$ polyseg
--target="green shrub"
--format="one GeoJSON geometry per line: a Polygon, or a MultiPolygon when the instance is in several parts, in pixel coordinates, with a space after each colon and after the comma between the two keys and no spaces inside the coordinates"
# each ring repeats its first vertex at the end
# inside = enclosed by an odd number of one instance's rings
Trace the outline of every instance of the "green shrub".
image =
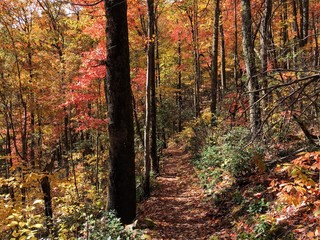
{"type": "Polygon", "coordinates": [[[85,224],[85,228],[84,233],[85,237],[82,239],[99,240],[117,240],[134,239],[131,237],[132,233],[126,230],[122,224],[121,225],[120,219],[116,217],[115,213],[113,211],[109,211],[109,212],[104,213],[102,217],[100,218],[96,218],[92,215],[85,224]]]}
{"type": "Polygon", "coordinates": [[[248,206],[247,212],[255,214],[256,213],[265,213],[267,210],[270,204],[270,202],[265,202],[265,200],[266,199],[262,198],[259,200],[253,201],[252,200],[248,206]]]}
{"type": "Polygon", "coordinates": [[[210,145],[204,148],[199,158],[195,162],[194,160],[195,166],[199,169],[207,169],[211,167],[217,168],[221,168],[226,171],[230,173],[232,176],[237,177],[245,175],[252,172],[255,167],[253,162],[251,160],[255,154],[261,151],[261,150],[257,148],[247,147],[249,136],[249,131],[243,128],[239,127],[233,129],[228,133],[217,138],[217,143],[214,145],[210,145]]]}

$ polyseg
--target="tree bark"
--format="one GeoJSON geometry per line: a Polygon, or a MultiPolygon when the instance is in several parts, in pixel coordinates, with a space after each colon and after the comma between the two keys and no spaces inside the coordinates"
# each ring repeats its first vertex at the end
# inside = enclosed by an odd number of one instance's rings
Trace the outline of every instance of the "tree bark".
{"type": "Polygon", "coordinates": [[[238,25],[237,20],[238,22],[237,13],[237,0],[234,0],[234,37],[234,44],[233,61],[233,67],[234,79],[236,87],[237,92],[237,94],[240,89],[239,90],[238,75],[238,25]]]}
{"type": "Polygon", "coordinates": [[[299,0],[300,4],[300,41],[300,45],[303,46],[307,44],[308,40],[309,21],[309,0],[299,0]]]}
{"type": "Polygon", "coordinates": [[[288,9],[287,0],[280,0],[282,1],[282,5],[281,22],[282,20],[281,26],[282,24],[281,35],[282,42],[281,53],[282,59],[281,64],[282,68],[289,69],[290,67],[288,56],[289,51],[288,46],[289,35],[288,28],[288,9]]]}
{"type": "Polygon", "coordinates": [[[178,49],[178,74],[177,97],[178,116],[178,132],[181,132],[182,130],[182,91],[182,80],[181,63],[182,59],[181,52],[181,43],[180,34],[179,32],[178,49]]]}
{"type": "MultiPolygon", "coordinates": [[[[268,89],[267,67],[268,69],[268,54],[267,52],[269,48],[270,44],[269,40],[270,38],[270,33],[269,35],[271,24],[272,2],[272,0],[266,0],[264,4],[264,9],[261,23],[260,28],[260,43],[261,47],[260,51],[261,67],[261,73],[262,83],[263,89],[268,89]]],[[[267,99],[269,99],[265,97],[261,102],[262,104],[262,115],[266,115],[263,113],[266,111],[267,105],[267,99]]],[[[262,90],[262,94],[263,96],[266,94],[266,90],[262,90]]]]}
{"type": "Polygon", "coordinates": [[[241,0],[241,4],[242,8],[241,10],[242,22],[242,36],[243,40],[242,42],[248,81],[249,98],[250,110],[250,125],[251,131],[253,138],[259,138],[259,134],[261,125],[261,119],[259,99],[259,91],[255,91],[259,89],[258,79],[255,60],[254,49],[254,44],[252,38],[252,20],[251,15],[250,0],[241,0]]]}
{"type": "Polygon", "coordinates": [[[210,109],[212,114],[214,115],[216,114],[217,104],[218,81],[218,48],[219,28],[219,19],[220,17],[219,0],[215,0],[214,3],[214,17],[213,34],[212,55],[212,64],[211,85],[211,102],[210,109]]]}
{"type": "Polygon", "coordinates": [[[152,167],[158,169],[155,162],[157,161],[156,156],[156,143],[153,138],[154,136],[156,142],[156,135],[155,126],[153,122],[155,119],[155,82],[155,53],[154,30],[154,0],[147,0],[148,22],[147,48],[147,63],[146,96],[146,112],[145,117],[144,146],[144,181],[143,185],[145,198],[150,195],[150,181],[151,161],[152,159],[152,167]],[[151,140],[150,137],[150,129],[151,131],[151,140]],[[153,148],[155,143],[155,149],[153,148]],[[154,154],[154,149],[155,151],[155,157],[154,154]]]}
{"type": "MultiPolygon", "coordinates": [[[[220,25],[219,30],[220,28],[220,43],[221,43],[220,47],[221,65],[221,80],[222,96],[227,90],[227,84],[226,67],[226,59],[225,48],[224,31],[223,23],[221,21],[220,25]]],[[[221,20],[221,17],[220,18],[221,20]]]]}
{"type": "Polygon", "coordinates": [[[132,97],[130,78],[129,51],[128,36],[127,11],[127,1],[119,0],[112,1],[108,0],[104,0],[106,17],[107,55],[106,64],[107,68],[105,82],[105,87],[108,109],[108,114],[109,120],[108,125],[110,144],[109,153],[110,163],[108,201],[108,209],[114,209],[122,223],[126,224],[132,222],[136,215],[136,196],[134,150],[134,135],[133,120],[132,97]]]}
{"type": "Polygon", "coordinates": [[[313,11],[312,16],[312,25],[314,36],[314,41],[315,45],[314,52],[314,67],[318,67],[319,65],[319,49],[318,34],[318,30],[316,26],[315,14],[313,11]]]}
{"type": "Polygon", "coordinates": [[[198,25],[198,0],[193,0],[193,15],[191,19],[190,18],[192,34],[193,46],[194,76],[194,113],[196,118],[200,116],[200,87],[201,77],[199,53],[199,46],[198,25]]]}
{"type": "Polygon", "coordinates": [[[41,180],[41,185],[42,191],[44,195],[45,213],[47,225],[47,227],[49,230],[52,226],[52,218],[53,216],[52,207],[51,188],[49,178],[48,176],[44,176],[41,180]]]}
{"type": "Polygon", "coordinates": [[[159,161],[157,151],[157,117],[156,94],[156,84],[155,51],[155,13],[154,0],[147,0],[148,10],[148,37],[149,41],[148,52],[148,78],[150,78],[151,106],[150,118],[151,122],[151,136],[150,153],[152,164],[152,170],[157,176],[159,173],[159,161]]]}

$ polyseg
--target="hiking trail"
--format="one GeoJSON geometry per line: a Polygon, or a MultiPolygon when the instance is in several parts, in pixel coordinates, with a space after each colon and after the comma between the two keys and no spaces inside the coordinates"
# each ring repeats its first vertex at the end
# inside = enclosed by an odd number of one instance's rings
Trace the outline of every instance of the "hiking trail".
{"type": "Polygon", "coordinates": [[[184,148],[173,144],[164,152],[164,156],[161,160],[160,176],[156,180],[156,187],[151,193],[150,197],[140,204],[139,211],[139,220],[150,219],[155,224],[149,229],[147,229],[147,233],[153,239],[207,239],[212,235],[214,230],[213,225],[212,214],[210,210],[213,206],[208,202],[204,202],[204,192],[200,185],[199,180],[196,175],[194,168],[190,161],[191,155],[184,148]]]}

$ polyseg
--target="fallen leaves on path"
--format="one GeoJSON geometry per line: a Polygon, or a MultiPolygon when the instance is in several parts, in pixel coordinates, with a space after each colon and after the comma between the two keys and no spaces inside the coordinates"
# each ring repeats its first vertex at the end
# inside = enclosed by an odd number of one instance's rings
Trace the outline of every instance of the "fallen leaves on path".
{"type": "Polygon", "coordinates": [[[171,146],[165,151],[165,156],[162,160],[162,166],[160,175],[157,179],[157,185],[150,198],[141,203],[139,210],[139,220],[150,219],[155,223],[151,228],[147,230],[147,234],[153,239],[208,239],[213,231],[213,222],[211,218],[210,203],[203,202],[204,193],[200,185],[192,164],[190,162],[190,154],[184,151],[184,147],[171,146]]]}

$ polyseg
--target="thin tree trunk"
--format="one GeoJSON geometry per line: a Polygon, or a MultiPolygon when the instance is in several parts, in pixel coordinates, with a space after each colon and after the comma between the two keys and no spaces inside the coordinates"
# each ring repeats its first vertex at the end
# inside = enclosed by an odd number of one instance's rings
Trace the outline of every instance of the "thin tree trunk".
{"type": "Polygon", "coordinates": [[[132,93],[133,108],[134,116],[134,120],[136,127],[136,132],[139,138],[142,145],[143,147],[144,145],[144,141],[141,128],[140,123],[138,118],[138,114],[136,106],[136,101],[134,96],[132,93]]]}
{"type": "Polygon", "coordinates": [[[289,63],[288,55],[289,51],[288,46],[287,46],[289,38],[288,27],[288,11],[287,0],[281,0],[282,2],[282,12],[281,16],[282,20],[282,27],[281,32],[282,46],[281,55],[283,60],[281,64],[283,68],[287,69],[290,68],[289,63]]]}
{"type": "Polygon", "coordinates": [[[152,167],[157,173],[159,170],[157,160],[156,137],[156,126],[154,125],[156,120],[155,91],[155,56],[154,33],[154,0],[147,0],[148,20],[148,34],[147,57],[147,68],[146,91],[146,109],[145,130],[145,134],[144,139],[145,143],[144,158],[144,194],[147,198],[150,194],[150,181],[151,161],[152,159],[152,167]],[[151,142],[150,139],[150,129],[151,131],[151,142]]]}
{"type": "Polygon", "coordinates": [[[319,65],[319,49],[318,34],[318,30],[316,26],[316,22],[314,12],[312,14],[312,24],[314,35],[315,48],[314,51],[314,67],[318,67],[319,65]]]}
{"type": "MultiPolygon", "coordinates": [[[[260,51],[261,67],[261,73],[262,83],[263,89],[267,89],[268,85],[267,71],[268,65],[268,57],[269,41],[270,33],[269,35],[271,24],[272,2],[272,0],[266,0],[264,4],[264,8],[263,15],[260,27],[260,43],[261,47],[260,51]]],[[[267,100],[268,98],[264,97],[261,102],[262,106],[262,114],[264,117],[267,107],[267,100]]],[[[262,93],[263,97],[266,93],[266,90],[263,90],[262,93]]]]}
{"type": "Polygon", "coordinates": [[[214,115],[216,114],[217,106],[217,102],[218,82],[218,48],[219,28],[220,8],[219,4],[220,6],[219,0],[215,0],[214,3],[214,17],[213,34],[212,55],[212,63],[211,84],[211,102],[210,109],[212,114],[214,115]]]}
{"type": "Polygon", "coordinates": [[[178,90],[177,94],[178,120],[178,132],[181,132],[182,130],[182,80],[181,63],[182,59],[181,52],[181,42],[180,35],[179,33],[178,48],[178,83],[177,90],[178,90]]]}
{"type": "Polygon", "coordinates": [[[161,86],[160,63],[159,44],[159,38],[158,19],[158,6],[156,6],[155,9],[155,70],[156,82],[156,86],[158,89],[159,100],[160,104],[162,103],[162,99],[161,86]]]}
{"type": "Polygon", "coordinates": [[[150,68],[148,77],[150,77],[151,104],[151,112],[150,117],[151,123],[150,128],[151,126],[151,143],[150,154],[152,162],[152,170],[157,176],[159,173],[159,160],[157,152],[157,117],[156,94],[156,83],[155,48],[155,13],[154,0],[148,0],[148,11],[149,19],[148,28],[150,29],[148,34],[150,41],[150,49],[148,49],[148,56],[150,53],[149,68],[150,68]]]}
{"type": "Polygon", "coordinates": [[[191,24],[192,39],[193,47],[193,52],[194,72],[194,97],[193,95],[194,103],[194,114],[196,118],[200,116],[200,88],[201,76],[200,65],[199,52],[198,21],[198,0],[193,0],[193,14],[191,18],[189,15],[189,19],[191,24]]]}
{"type": "Polygon", "coordinates": [[[300,15],[301,13],[300,20],[300,35],[301,39],[300,43],[302,47],[303,46],[307,44],[308,40],[309,21],[309,0],[299,0],[300,4],[300,15]]]}
{"type": "MultiPolygon", "coordinates": [[[[221,65],[221,78],[222,96],[227,90],[227,84],[226,67],[226,59],[225,48],[224,31],[223,23],[221,21],[220,26],[220,40],[221,44],[220,47],[221,65]]],[[[221,17],[220,18],[221,20],[221,17]]]]}
{"type": "Polygon", "coordinates": [[[238,75],[238,25],[237,20],[238,22],[237,15],[237,0],[234,0],[234,42],[233,63],[233,67],[234,79],[236,87],[237,94],[240,89],[239,90],[238,75]]]}
{"type": "MultiPolygon", "coordinates": [[[[10,173],[10,169],[13,165],[12,156],[11,142],[10,129],[8,120],[6,115],[6,149],[6,156],[9,157],[9,160],[7,160],[8,165],[7,172],[7,178],[9,178],[11,174],[10,173]]],[[[15,201],[14,188],[12,187],[8,187],[8,190],[11,198],[13,202],[15,201]]]]}

